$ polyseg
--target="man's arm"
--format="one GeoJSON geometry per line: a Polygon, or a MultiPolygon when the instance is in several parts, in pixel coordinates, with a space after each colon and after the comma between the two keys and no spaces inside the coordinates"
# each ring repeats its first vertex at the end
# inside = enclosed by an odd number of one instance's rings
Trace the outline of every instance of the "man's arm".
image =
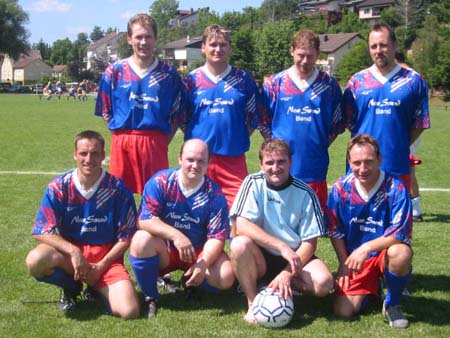
{"type": "Polygon", "coordinates": [[[59,235],[54,234],[50,234],[38,235],[34,234],[33,237],[34,238],[41,243],[45,244],[54,248],[58,251],[70,257],[71,264],[74,271],[74,280],[80,280],[86,277],[88,273],[90,268],[89,264],[78,247],[63,238],[59,235]]]}
{"type": "Polygon", "coordinates": [[[157,237],[172,241],[179,253],[182,261],[190,263],[196,260],[196,254],[195,249],[192,244],[188,237],[174,227],[162,221],[160,218],[155,217],[150,219],[144,220],[139,220],[138,225],[138,229],[144,230],[157,237]]]}
{"type": "Polygon", "coordinates": [[[293,274],[297,274],[301,269],[301,262],[299,256],[283,241],[275,237],[270,235],[258,226],[247,219],[243,217],[239,216],[236,219],[236,231],[237,235],[242,235],[246,236],[250,238],[258,245],[264,248],[271,249],[280,253],[282,257],[286,259],[290,266],[291,270],[293,274]]]}
{"type": "Polygon", "coordinates": [[[411,131],[411,136],[410,145],[412,145],[414,143],[424,130],[423,128],[412,128],[411,131]]]}
{"type": "Polygon", "coordinates": [[[225,245],[225,241],[212,238],[208,239],[204,245],[202,255],[198,259],[196,263],[188,269],[184,276],[191,276],[186,282],[186,286],[197,286],[201,284],[205,277],[206,271],[220,256],[222,253],[225,245]]]}

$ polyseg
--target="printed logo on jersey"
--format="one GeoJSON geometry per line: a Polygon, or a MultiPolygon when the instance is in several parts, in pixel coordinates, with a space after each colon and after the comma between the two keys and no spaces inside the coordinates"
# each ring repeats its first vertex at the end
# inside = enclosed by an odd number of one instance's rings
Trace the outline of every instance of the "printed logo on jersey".
{"type": "Polygon", "coordinates": [[[96,217],[92,215],[91,215],[87,217],[81,217],[77,215],[77,216],[73,217],[71,223],[72,224],[77,223],[81,225],[80,228],[80,232],[82,233],[93,232],[97,232],[97,224],[103,224],[107,222],[108,218],[106,215],[102,217],[96,217]]]}
{"type": "Polygon", "coordinates": [[[308,106],[303,107],[299,108],[293,106],[289,106],[287,110],[287,115],[292,114],[296,114],[295,119],[295,121],[300,122],[311,122],[312,120],[312,115],[318,115],[322,112],[321,111],[320,107],[315,109],[308,106]],[[304,116],[307,115],[309,116],[304,116]]]}
{"type": "Polygon", "coordinates": [[[377,231],[376,227],[383,227],[384,225],[383,221],[382,220],[378,221],[374,220],[371,216],[366,219],[362,218],[360,219],[356,217],[354,217],[350,219],[350,225],[353,224],[358,224],[359,226],[359,230],[362,232],[367,232],[376,233],[377,231]]]}
{"type": "Polygon", "coordinates": [[[203,98],[200,103],[200,107],[207,106],[209,106],[208,111],[208,113],[213,114],[223,114],[225,111],[225,106],[230,105],[228,106],[233,106],[234,104],[234,99],[226,100],[221,98],[217,98],[213,100],[213,101],[206,98],[203,98]]]}
{"type": "Polygon", "coordinates": [[[377,101],[373,99],[371,99],[368,104],[368,108],[375,107],[376,107],[375,112],[376,115],[388,115],[392,114],[392,111],[390,107],[396,107],[400,106],[400,100],[391,101],[387,99],[383,99],[382,101],[377,101]]]}
{"type": "Polygon", "coordinates": [[[273,193],[268,192],[267,196],[268,202],[272,202],[274,203],[281,204],[282,202],[281,200],[276,198],[277,197],[272,194],[273,193]]]}
{"type": "Polygon", "coordinates": [[[172,211],[166,215],[166,219],[170,219],[174,221],[168,223],[172,223],[175,228],[182,229],[190,230],[191,229],[191,225],[192,223],[196,224],[200,224],[200,219],[197,217],[193,217],[186,213],[183,215],[177,214],[176,212],[172,211]]]}
{"type": "Polygon", "coordinates": [[[137,95],[133,92],[131,92],[129,98],[130,101],[135,99],[135,107],[137,108],[144,109],[148,109],[149,105],[148,102],[152,102],[156,103],[160,101],[158,96],[153,97],[149,96],[148,97],[146,93],[138,95],[137,95]]]}

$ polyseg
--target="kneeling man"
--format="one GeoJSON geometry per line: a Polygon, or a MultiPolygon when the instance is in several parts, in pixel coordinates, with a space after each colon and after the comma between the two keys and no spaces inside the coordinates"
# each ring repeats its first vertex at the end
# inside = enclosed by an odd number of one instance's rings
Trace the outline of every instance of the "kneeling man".
{"type": "Polygon", "coordinates": [[[233,238],[230,245],[232,265],[239,283],[247,298],[248,310],[243,319],[249,323],[256,323],[252,311],[252,304],[257,292],[257,282],[261,280],[268,283],[269,288],[279,291],[282,297],[292,296],[292,288],[321,297],[327,295],[333,286],[333,278],[327,266],[314,255],[317,244],[317,239],[325,233],[321,209],[316,195],[308,185],[289,174],[292,162],[292,154],[287,143],[279,139],[269,139],[262,144],[259,153],[261,172],[247,176],[240,189],[230,213],[238,237],[233,238]]]}

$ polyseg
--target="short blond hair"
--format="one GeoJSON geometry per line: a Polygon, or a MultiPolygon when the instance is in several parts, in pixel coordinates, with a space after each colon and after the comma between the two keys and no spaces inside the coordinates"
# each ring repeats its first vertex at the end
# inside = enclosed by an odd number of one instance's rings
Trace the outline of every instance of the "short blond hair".
{"type": "Polygon", "coordinates": [[[223,37],[227,42],[231,44],[231,31],[222,26],[218,24],[214,24],[205,28],[202,39],[202,43],[206,43],[209,39],[209,38],[219,36],[223,37]]]}

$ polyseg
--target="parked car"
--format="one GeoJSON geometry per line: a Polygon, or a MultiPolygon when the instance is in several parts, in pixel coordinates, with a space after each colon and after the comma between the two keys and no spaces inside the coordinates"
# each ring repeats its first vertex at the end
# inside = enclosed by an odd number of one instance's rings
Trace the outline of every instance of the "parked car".
{"type": "Polygon", "coordinates": [[[36,85],[32,85],[31,89],[33,93],[38,94],[42,94],[43,92],[43,85],[41,84],[34,84],[36,85]]]}
{"type": "Polygon", "coordinates": [[[0,85],[0,93],[9,93],[11,91],[12,85],[10,82],[1,82],[0,85]]]}

